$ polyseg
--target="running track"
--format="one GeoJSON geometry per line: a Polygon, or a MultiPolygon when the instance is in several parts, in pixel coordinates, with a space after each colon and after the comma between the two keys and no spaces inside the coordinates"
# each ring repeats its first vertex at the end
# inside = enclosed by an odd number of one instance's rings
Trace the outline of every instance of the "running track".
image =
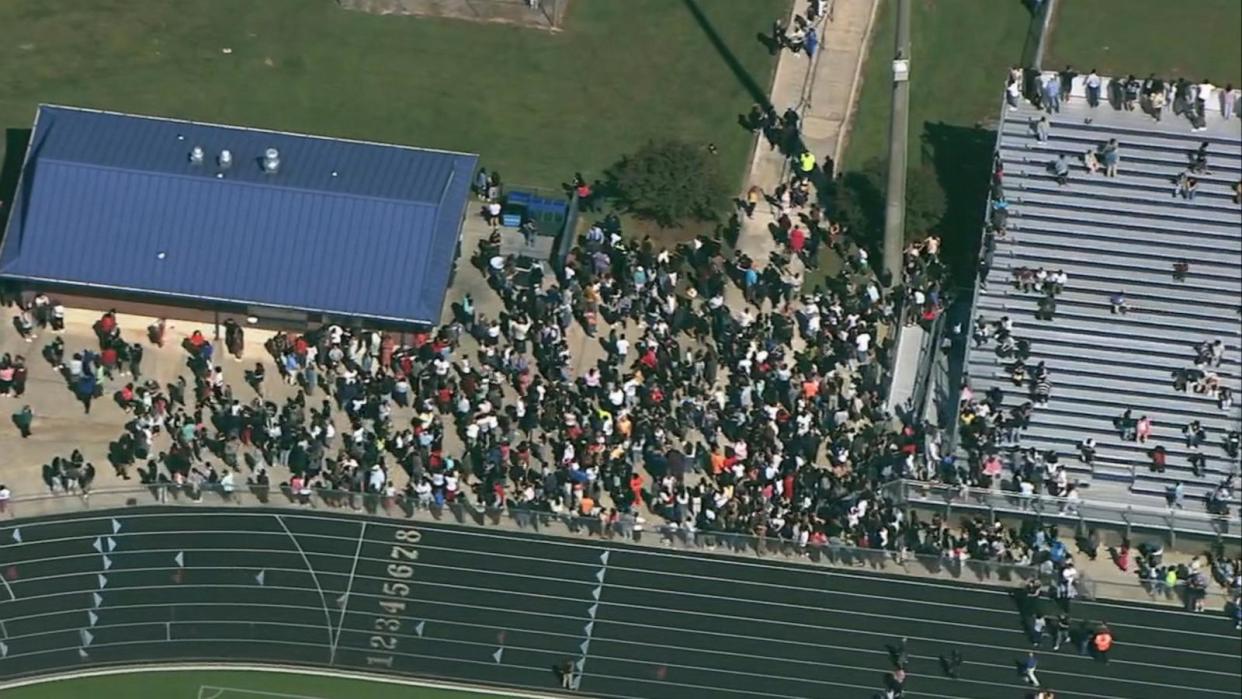
{"type": "MultiPolygon", "coordinates": [[[[1014,667],[1028,649],[1012,599],[1003,588],[982,587],[575,539],[307,512],[231,509],[150,509],[31,520],[0,530],[0,681],[82,667],[183,660],[262,661],[310,664],[554,691],[560,686],[552,668],[570,659],[582,667],[581,694],[622,699],[875,697],[889,666],[887,645],[906,635],[912,662],[907,697],[1002,699],[1029,695],[1014,667]],[[937,656],[953,645],[967,658],[958,681],[941,676],[937,656]]],[[[1231,623],[1218,613],[1199,615],[1135,604],[1075,603],[1074,616],[1108,621],[1118,639],[1107,667],[1066,648],[1041,652],[1040,679],[1062,699],[1222,698],[1242,695],[1242,644],[1231,623]]]]}

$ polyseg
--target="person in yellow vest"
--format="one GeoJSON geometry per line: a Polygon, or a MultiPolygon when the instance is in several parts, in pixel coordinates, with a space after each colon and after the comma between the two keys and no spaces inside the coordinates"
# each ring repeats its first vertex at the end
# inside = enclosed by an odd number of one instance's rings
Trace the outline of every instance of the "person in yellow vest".
{"type": "Polygon", "coordinates": [[[798,157],[798,164],[800,172],[804,174],[809,174],[816,168],[816,157],[809,151],[805,151],[798,157]]]}

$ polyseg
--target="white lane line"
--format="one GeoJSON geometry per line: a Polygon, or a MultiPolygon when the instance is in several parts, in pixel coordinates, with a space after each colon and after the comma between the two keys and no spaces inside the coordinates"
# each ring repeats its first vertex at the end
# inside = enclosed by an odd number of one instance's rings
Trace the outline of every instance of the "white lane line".
{"type": "MultiPolygon", "coordinates": [[[[486,593],[497,593],[514,596],[563,601],[564,596],[512,590],[498,590],[488,587],[463,586],[457,583],[441,583],[424,580],[408,580],[407,585],[464,590],[486,593]]],[[[666,613],[734,619],[734,616],[684,609],[670,609],[665,606],[654,607],[649,605],[615,602],[607,602],[612,606],[643,610],[656,610],[666,613]]],[[[846,609],[821,608],[816,611],[828,614],[839,614],[891,620],[892,615],[846,609]]],[[[756,604],[755,600],[747,600],[718,595],[673,591],[667,593],[749,604],[756,604]]],[[[756,623],[780,624],[815,629],[823,628],[822,624],[816,625],[759,618],[753,618],[756,623]]],[[[978,630],[980,625],[929,619],[922,623],[978,630]]],[[[335,633],[332,629],[330,613],[327,608],[325,596],[318,584],[317,578],[312,571],[328,623],[330,639],[335,640],[335,633]]],[[[1013,636],[1026,636],[1022,630],[1010,627],[987,627],[990,631],[1013,636]]],[[[1195,650],[1183,650],[1186,653],[1234,658],[1232,654],[1195,650]]],[[[167,589],[179,586],[131,586],[114,588],[118,590],[133,589],[167,589]]],[[[763,601],[763,605],[795,608],[805,611],[805,607],[785,603],[763,601]]],[[[131,568],[126,572],[140,572],[165,569],[161,568],[131,568]]],[[[1131,646],[1161,650],[1165,648],[1130,642],[1131,646]]],[[[217,569],[232,570],[232,567],[215,567],[199,566],[203,570],[217,569]]],[[[385,580],[382,576],[360,575],[364,579],[385,580]]],[[[218,584],[210,587],[226,588],[246,586],[218,584]]],[[[270,568],[290,572],[302,572],[298,569],[270,568]]],[[[1214,638],[1238,638],[1231,636],[1214,636],[1210,634],[1202,634],[1214,638]]],[[[26,598],[31,600],[63,593],[26,598]]],[[[281,589],[301,590],[305,588],[286,587],[281,589]]]]}
{"type": "MultiPolygon", "coordinates": [[[[9,596],[9,601],[13,601],[17,599],[17,597],[13,591],[3,571],[0,571],[0,582],[2,582],[9,596]]],[[[26,561],[17,561],[24,564],[26,561]]]]}
{"type": "MultiPolygon", "coordinates": [[[[261,666],[241,664],[179,663],[154,667],[132,666],[116,668],[99,668],[0,683],[0,690],[66,680],[137,673],[202,671],[215,672],[261,672],[277,674],[304,675],[350,679],[385,684],[439,689],[444,692],[483,694],[509,699],[576,699],[579,695],[552,693],[538,686],[509,681],[503,688],[478,685],[464,679],[461,683],[379,675],[335,669],[329,672],[313,668],[275,663],[261,666]]],[[[494,665],[487,661],[396,652],[394,654],[412,658],[436,661],[450,660],[470,664],[494,665]]],[[[647,683],[696,689],[714,689],[703,686],[653,680],[637,680],[647,683]]],[[[531,671],[545,676],[549,668],[518,665],[506,665],[511,669],[531,671]]],[[[802,696],[775,695],[758,692],[744,692],[751,696],[773,697],[773,699],[810,699],[802,696]]],[[[610,699],[634,699],[632,694],[619,695],[592,691],[592,696],[610,699]]],[[[830,683],[834,686],[856,689],[875,689],[846,683],[830,683]]],[[[931,694],[914,694],[907,691],[908,696],[925,696],[937,699],[961,699],[931,694]]],[[[631,678],[607,675],[599,676],[624,682],[635,681],[631,678]]],[[[285,645],[317,647],[318,644],[290,642],[285,645]]],[[[58,650],[44,650],[25,655],[37,655],[62,651],[58,650]]],[[[133,645],[141,641],[106,644],[114,646],[133,645]]],[[[721,687],[721,691],[734,692],[739,691],[721,687]]],[[[220,642],[233,642],[229,638],[220,642]]]]}
{"type": "MultiPolygon", "coordinates": [[[[872,582],[968,591],[979,594],[1004,595],[1008,592],[985,587],[996,583],[967,581],[918,580],[907,574],[897,573],[864,574],[848,569],[798,561],[776,562],[757,562],[729,553],[714,554],[694,551],[666,551],[620,542],[626,553],[673,558],[801,573],[824,573],[872,582]]],[[[551,545],[583,549],[600,550],[602,544],[568,541],[548,536],[542,539],[530,535],[514,536],[491,530],[468,530],[448,525],[419,521],[420,526],[442,534],[526,542],[537,545],[551,545]]],[[[1082,600],[1079,604],[1096,604],[1129,609],[1151,615],[1170,615],[1195,617],[1199,615],[1178,608],[1148,603],[1106,600],[1082,600]]],[[[157,513],[135,512],[126,515],[131,518],[170,517],[243,517],[266,518],[274,515],[261,512],[179,511],[157,513]]],[[[346,513],[339,515],[323,515],[289,512],[277,516],[312,520],[339,522],[343,519],[362,519],[346,513]]],[[[85,516],[58,518],[57,523],[106,520],[112,517],[85,516]]],[[[399,528],[405,525],[403,520],[366,519],[374,524],[399,528]]],[[[232,532],[220,531],[211,533],[233,533],[249,535],[269,533],[239,530],[232,532]]],[[[449,549],[463,553],[489,556],[489,552],[449,549]]],[[[308,535],[317,537],[348,540],[350,538],[328,535],[308,535]]],[[[1129,628],[1149,628],[1164,631],[1163,626],[1141,627],[1129,624],[1129,628]]],[[[170,533],[165,531],[137,533],[138,535],[170,533]]],[[[584,565],[568,561],[557,561],[563,564],[584,565]]],[[[188,532],[202,534],[201,529],[188,532]]],[[[1201,632],[1176,631],[1193,634],[1201,632]]],[[[69,537],[64,540],[82,537],[69,537]]]]}
{"type": "Polygon", "coordinates": [[[217,699],[223,695],[227,688],[210,686],[200,686],[198,693],[198,699],[217,699]],[[208,692],[212,690],[216,690],[212,693],[208,694],[208,692]]]}
{"type": "Polygon", "coordinates": [[[601,599],[605,584],[610,556],[610,550],[606,549],[600,554],[600,566],[595,576],[598,585],[592,589],[593,602],[588,609],[588,620],[584,628],[585,639],[580,646],[581,657],[574,666],[576,670],[575,676],[570,678],[573,690],[579,690],[585,674],[585,667],[589,656],[589,652],[601,599]]]}
{"type": "Polygon", "coordinates": [[[333,640],[330,654],[329,665],[334,663],[335,655],[343,625],[346,616],[362,547],[368,524],[365,520],[361,526],[351,569],[338,622],[335,636],[333,640]]]}
{"type": "MultiPolygon", "coordinates": [[[[670,557],[683,560],[751,567],[799,573],[822,573],[879,583],[892,583],[996,595],[1009,594],[1006,590],[990,589],[974,582],[924,581],[913,579],[908,576],[876,574],[857,574],[850,570],[796,562],[756,562],[729,555],[715,555],[692,552],[664,551],[626,544],[624,551],[641,555],[670,557]]],[[[427,529],[444,534],[524,542],[537,545],[552,545],[597,551],[601,549],[601,545],[560,540],[550,537],[541,539],[530,536],[508,536],[501,532],[469,530],[423,522],[427,529]]],[[[299,513],[225,512],[216,511],[188,512],[130,513],[126,517],[137,518],[160,517],[164,518],[201,517],[207,516],[244,518],[291,517],[310,520],[338,522],[355,517],[299,513]]],[[[1153,617],[1161,615],[1199,616],[1186,611],[1170,607],[1106,600],[1080,601],[1080,603],[1116,607],[1138,611],[1153,617]]],[[[56,522],[111,520],[106,516],[63,517],[56,522]]],[[[1113,622],[1116,627],[1155,629],[1167,633],[1162,626],[1149,627],[1113,622]]],[[[401,527],[403,521],[390,522],[367,519],[372,523],[382,526],[401,527]]],[[[480,555],[504,555],[458,549],[447,549],[462,553],[476,553],[480,555]]],[[[1173,632],[1214,637],[1204,632],[1178,630],[1173,632]]],[[[349,538],[322,535],[310,535],[341,540],[349,538]]],[[[253,535],[254,531],[239,530],[233,533],[253,535]]],[[[561,564],[584,565],[568,561],[555,561],[561,564]]],[[[901,598],[877,596],[878,599],[897,599],[901,598]]],[[[189,533],[202,534],[202,530],[194,530],[189,533]]],[[[83,537],[68,537],[64,540],[79,539],[83,537]]],[[[165,534],[171,532],[163,531],[149,534],[165,534]]]]}
{"type": "Polygon", "coordinates": [[[310,575],[321,600],[322,607],[325,618],[331,657],[335,656],[336,644],[336,638],[333,631],[330,613],[324,592],[314,569],[300,544],[279,515],[273,515],[278,523],[288,536],[300,555],[310,575]]]}
{"type": "Polygon", "coordinates": [[[230,687],[205,686],[203,689],[216,689],[220,692],[214,696],[219,697],[221,693],[226,692],[236,693],[245,696],[252,696],[275,697],[282,699],[324,699],[323,697],[279,692],[230,687]]]}
{"type": "MultiPolygon", "coordinates": [[[[578,620],[577,616],[469,604],[445,602],[438,600],[423,600],[431,606],[462,608],[474,611],[486,611],[501,614],[533,616],[563,620],[578,620]]],[[[760,637],[731,632],[727,633],[693,628],[694,633],[724,638],[736,637],[769,643],[806,646],[816,648],[832,647],[853,650],[863,650],[853,647],[844,647],[782,639],[772,639],[767,636],[760,637]]],[[[1236,677],[1236,673],[1195,668],[1173,667],[1156,664],[1114,659],[1113,664],[1163,668],[1176,672],[1191,672],[1236,677]]],[[[955,641],[954,645],[976,648],[1010,654],[1020,654],[1029,649],[1025,646],[1013,647],[976,643],[968,641],[955,641]]],[[[617,621],[599,622],[638,628],[648,631],[655,629],[667,630],[672,637],[682,632],[680,628],[653,626],[648,623],[617,621]]],[[[806,627],[830,631],[842,631],[892,640],[892,633],[850,628],[822,627],[806,627]]],[[[493,630],[492,625],[470,623],[445,619],[432,619],[428,620],[451,625],[493,630]]],[[[256,622],[263,625],[313,629],[319,626],[286,622],[256,622]]],[[[562,634],[544,631],[526,630],[529,634],[577,638],[577,634],[562,634]]],[[[910,639],[931,644],[943,643],[944,639],[916,636],[911,635],[910,639]]],[[[206,602],[193,604],[188,606],[223,606],[236,607],[235,603],[215,603],[206,602]]],[[[647,645],[643,643],[604,637],[606,641],[628,644],[647,645]]],[[[298,605],[286,606],[282,604],[281,609],[298,609],[313,610],[314,607],[298,605]]],[[[1057,654],[1061,657],[1092,661],[1088,657],[1071,654],[1057,654]]],[[[145,621],[126,624],[115,624],[111,626],[145,626],[145,621]]],[[[48,631],[35,634],[28,634],[22,638],[53,634],[57,631],[48,631]]],[[[463,641],[453,641],[491,647],[491,643],[463,641]]],[[[1046,670],[1044,674],[1078,674],[1046,670]]],[[[205,621],[195,623],[236,623],[231,621],[205,621]]],[[[122,608],[137,608],[159,605],[130,605],[122,608]]],[[[770,622],[789,626],[807,626],[785,622],[770,622]]],[[[775,660],[788,660],[780,656],[768,656],[775,660]]],[[[408,634],[396,633],[399,637],[414,638],[408,634]]],[[[626,660],[609,656],[598,656],[607,659],[626,660]]],[[[255,604],[250,606],[267,607],[272,605],[255,604]]],[[[284,588],[303,591],[306,588],[284,588]]],[[[379,598],[378,594],[365,596],[379,598]]],[[[1229,655],[1215,654],[1231,658],[1229,655]]],[[[985,664],[972,662],[968,664],[985,664]]]]}
{"type": "MultiPolygon", "coordinates": [[[[424,580],[411,580],[408,585],[468,590],[494,594],[499,591],[492,588],[464,587],[456,583],[441,583],[424,580]]],[[[818,611],[828,614],[842,614],[867,617],[890,619],[889,615],[846,609],[834,609],[822,608],[818,611]]],[[[526,597],[548,599],[562,601],[564,596],[510,590],[505,590],[502,594],[526,597]]],[[[713,600],[732,601],[749,604],[754,601],[719,595],[708,595],[678,591],[668,593],[709,598],[713,600]]],[[[326,598],[317,582],[317,577],[311,572],[319,592],[325,615],[328,620],[330,637],[335,640],[335,632],[331,630],[330,614],[326,606],[326,598]]],[[[939,620],[927,620],[926,623],[948,626],[977,629],[979,625],[939,620]]],[[[713,613],[682,609],[666,611],[701,616],[709,616],[721,618],[732,618],[713,613]]],[[[1000,633],[1021,636],[1025,635],[1021,630],[1009,627],[990,627],[990,630],[1000,633]]],[[[666,608],[615,602],[609,602],[614,606],[642,609],[658,609],[665,612],[666,608]]],[[[1199,655],[1208,655],[1233,658],[1233,654],[1226,654],[1196,650],[1187,650],[1183,652],[1199,655]]],[[[757,619],[758,622],[798,625],[810,628],[820,628],[816,626],[766,619],[757,619]]],[[[117,589],[169,589],[177,586],[131,586],[117,589]]],[[[803,607],[779,602],[762,602],[767,605],[789,607],[803,609],[803,607]]],[[[131,568],[127,572],[143,572],[164,569],[162,568],[131,568]]],[[[1212,638],[1232,638],[1236,640],[1242,640],[1233,635],[1223,635],[1201,634],[1212,638]]],[[[1133,642],[1132,646],[1162,650],[1162,648],[1133,642]]],[[[54,593],[50,595],[37,596],[26,598],[32,600],[66,593],[54,593]]],[[[201,566],[206,570],[216,569],[233,570],[230,568],[201,566]]],[[[289,572],[301,572],[300,569],[272,568],[289,572]]],[[[50,576],[31,580],[40,580],[58,578],[64,576],[50,576]]],[[[382,577],[362,575],[363,578],[381,580],[382,577]]],[[[234,585],[221,584],[214,587],[239,587],[234,585]]],[[[309,567],[309,563],[303,554],[304,563],[309,567]]],[[[273,552],[288,555],[288,551],[273,552]]],[[[548,578],[534,576],[538,579],[547,580],[548,578]]],[[[1120,629],[1124,625],[1117,625],[1120,629]]]]}
{"type": "MultiPolygon", "coordinates": [[[[251,672],[277,676],[284,675],[302,678],[308,676],[358,680],[372,684],[435,689],[458,694],[465,692],[473,694],[497,696],[507,699],[563,699],[568,695],[504,688],[487,687],[466,682],[450,682],[408,677],[378,675],[344,669],[323,670],[305,666],[295,666],[273,663],[263,665],[206,663],[202,662],[184,662],[154,666],[141,666],[94,668],[14,680],[0,683],[1,690],[88,678],[135,674],[202,672],[251,672]]],[[[202,697],[202,690],[227,689],[208,685],[201,685],[199,699],[213,699],[220,696],[202,697]]]]}
{"type": "MultiPolygon", "coordinates": [[[[664,576],[716,581],[731,584],[752,585],[787,590],[796,590],[867,599],[885,600],[897,603],[963,609],[998,615],[1009,618],[1018,613],[1016,609],[1005,610],[969,605],[959,605],[931,600],[921,600],[827,589],[785,585],[755,581],[741,581],[694,574],[611,565],[611,569],[638,573],[655,578],[664,576]]],[[[467,551],[455,548],[419,544],[427,550],[484,555],[490,558],[507,558],[525,561],[538,561],[564,566],[592,567],[599,564],[573,562],[511,554],[467,551]]],[[[1221,638],[1221,634],[1197,631],[1171,629],[1131,623],[1111,623],[1114,628],[1192,635],[1210,638],[1221,638]]],[[[194,551],[234,554],[243,553],[266,553],[289,554],[286,549],[201,548],[194,551]]],[[[488,569],[490,574],[547,581],[548,576],[488,569]]],[[[24,560],[23,564],[66,560],[91,554],[72,554],[74,555],[24,560]]],[[[422,567],[458,571],[463,569],[459,566],[419,562],[422,567]]],[[[614,585],[619,589],[665,592],[665,588],[644,587],[631,585],[614,585]]],[[[597,582],[559,578],[558,583],[595,586],[597,582]]],[[[155,553],[181,551],[175,548],[143,549],[132,553],[155,553]]],[[[351,558],[348,554],[323,553],[318,555],[336,558],[351,558]]],[[[386,557],[364,557],[367,561],[386,562],[386,557]]],[[[309,535],[339,540],[340,537],[324,535],[309,535]]],[[[55,576],[30,579],[33,580],[50,579],[55,576]]],[[[827,569],[822,572],[831,575],[834,571],[827,569]]],[[[268,532],[274,536],[282,536],[277,532],[268,532]]],[[[773,602],[785,606],[799,606],[773,602]]],[[[982,590],[991,593],[998,592],[994,590],[982,590]]],[[[1147,608],[1135,608],[1142,612],[1147,608]]]]}

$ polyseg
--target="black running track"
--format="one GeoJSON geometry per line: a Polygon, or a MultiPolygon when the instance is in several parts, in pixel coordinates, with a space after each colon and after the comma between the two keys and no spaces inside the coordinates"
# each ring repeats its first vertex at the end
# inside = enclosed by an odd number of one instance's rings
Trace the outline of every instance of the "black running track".
{"type": "MultiPolygon", "coordinates": [[[[875,697],[890,666],[887,645],[906,635],[912,663],[906,696],[996,699],[1029,695],[1014,666],[1029,649],[1008,590],[643,547],[433,524],[301,512],[178,509],[106,512],[23,522],[0,530],[0,681],[91,666],[207,660],[303,664],[557,691],[554,667],[571,660],[581,667],[581,695],[629,699],[875,697]],[[937,656],[953,645],[967,658],[958,680],[941,676],[937,656]]],[[[1241,639],[1221,613],[1197,615],[1146,605],[1075,603],[1074,615],[1108,622],[1118,639],[1107,667],[1067,647],[1041,652],[1039,678],[1061,698],[1222,698],[1242,695],[1241,639]]]]}

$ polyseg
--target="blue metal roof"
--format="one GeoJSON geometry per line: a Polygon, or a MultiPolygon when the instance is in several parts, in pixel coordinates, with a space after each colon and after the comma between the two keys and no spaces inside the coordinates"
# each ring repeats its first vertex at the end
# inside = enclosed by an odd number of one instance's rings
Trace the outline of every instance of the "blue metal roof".
{"type": "Polygon", "coordinates": [[[0,254],[0,276],[382,319],[436,324],[448,285],[477,156],[454,153],[45,105],[40,108],[0,254]],[[280,168],[267,174],[260,163],[267,147],[279,150],[280,168]],[[223,148],[232,152],[232,166],[222,170],[216,158],[223,148]],[[192,164],[189,152],[197,145],[205,151],[204,163],[192,164]]]}

